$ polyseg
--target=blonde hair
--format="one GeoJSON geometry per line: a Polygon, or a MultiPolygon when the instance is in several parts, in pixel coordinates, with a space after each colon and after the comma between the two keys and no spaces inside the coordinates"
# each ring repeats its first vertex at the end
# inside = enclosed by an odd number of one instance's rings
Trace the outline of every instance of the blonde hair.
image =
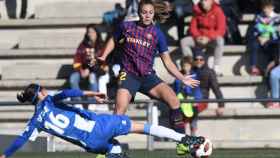
{"type": "Polygon", "coordinates": [[[144,4],[145,5],[149,4],[153,5],[155,11],[154,20],[159,21],[161,23],[167,22],[166,21],[170,16],[167,5],[165,5],[167,4],[161,1],[145,0],[141,0],[139,4],[139,6],[138,11],[140,15],[141,8],[142,8],[144,4]]]}

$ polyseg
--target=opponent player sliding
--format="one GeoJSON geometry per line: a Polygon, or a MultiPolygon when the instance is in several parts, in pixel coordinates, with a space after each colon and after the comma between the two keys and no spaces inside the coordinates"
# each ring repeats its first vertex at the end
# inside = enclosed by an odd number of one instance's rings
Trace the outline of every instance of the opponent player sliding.
{"type": "Polygon", "coordinates": [[[35,105],[35,111],[24,132],[14,140],[14,141],[4,152],[0,158],[5,158],[10,156],[29,140],[34,141],[39,133],[39,132],[43,131],[66,140],[83,148],[88,152],[99,153],[106,154],[107,158],[123,158],[122,150],[117,142],[113,138],[120,135],[126,135],[129,133],[139,133],[143,134],[169,138],[186,146],[186,151],[197,157],[206,156],[210,155],[212,151],[212,146],[211,142],[203,137],[194,137],[178,133],[173,130],[161,126],[137,123],[130,120],[128,116],[122,115],[98,114],[84,110],[69,106],[61,102],[63,100],[69,97],[74,97],[89,96],[94,97],[99,102],[103,102],[105,95],[100,93],[89,91],[82,91],[74,89],[63,90],[63,91],[53,96],[48,95],[47,90],[41,86],[36,84],[30,84],[25,89],[25,90],[17,95],[17,99],[21,102],[28,102],[35,105]]]}

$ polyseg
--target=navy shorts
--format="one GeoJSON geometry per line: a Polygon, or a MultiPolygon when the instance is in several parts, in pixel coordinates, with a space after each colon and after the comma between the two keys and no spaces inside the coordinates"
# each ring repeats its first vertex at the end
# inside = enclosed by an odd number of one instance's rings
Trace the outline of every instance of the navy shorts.
{"type": "Polygon", "coordinates": [[[140,77],[133,74],[122,71],[119,76],[119,89],[124,88],[122,89],[127,89],[132,96],[134,97],[136,93],[138,91],[144,94],[149,95],[149,91],[153,88],[159,84],[163,82],[158,76],[154,73],[144,76],[142,76],[140,77]]]}
{"type": "Polygon", "coordinates": [[[130,132],[131,128],[131,121],[129,117],[125,115],[117,115],[105,114],[101,114],[97,116],[96,123],[94,129],[90,135],[88,140],[86,143],[90,149],[90,152],[99,153],[107,153],[112,147],[114,143],[114,137],[122,135],[126,135],[130,132]]]}

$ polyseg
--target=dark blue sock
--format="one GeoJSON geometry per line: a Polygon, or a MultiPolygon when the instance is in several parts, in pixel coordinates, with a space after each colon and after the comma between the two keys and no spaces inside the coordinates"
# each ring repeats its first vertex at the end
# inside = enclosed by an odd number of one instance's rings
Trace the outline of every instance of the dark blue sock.
{"type": "Polygon", "coordinates": [[[180,108],[176,109],[171,109],[170,112],[170,122],[171,126],[176,132],[180,133],[185,134],[185,128],[184,117],[182,113],[180,108]]]}

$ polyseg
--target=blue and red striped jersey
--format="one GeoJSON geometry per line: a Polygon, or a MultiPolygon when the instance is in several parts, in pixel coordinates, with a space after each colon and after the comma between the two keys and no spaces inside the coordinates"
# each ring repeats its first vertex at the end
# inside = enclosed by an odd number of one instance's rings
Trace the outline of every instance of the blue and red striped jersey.
{"type": "Polygon", "coordinates": [[[158,52],[160,54],[168,51],[168,49],[165,37],[161,30],[157,26],[153,25],[145,26],[139,25],[139,22],[122,22],[119,26],[119,28],[115,31],[114,36],[115,42],[121,44],[122,50],[122,61],[121,61],[123,69],[127,72],[134,74],[138,76],[142,76],[147,75],[154,72],[153,67],[154,59],[158,52]]]}

